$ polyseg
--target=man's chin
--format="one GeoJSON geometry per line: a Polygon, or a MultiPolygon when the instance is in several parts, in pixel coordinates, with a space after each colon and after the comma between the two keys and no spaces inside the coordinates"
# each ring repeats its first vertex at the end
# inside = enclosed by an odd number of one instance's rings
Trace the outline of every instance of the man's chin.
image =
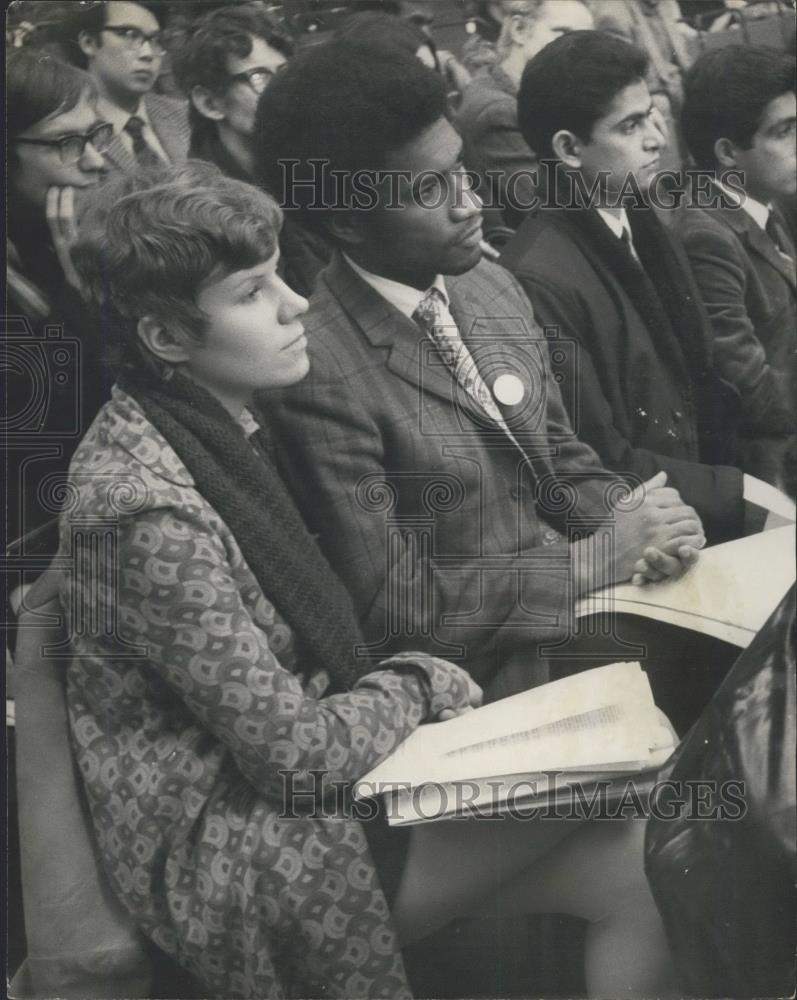
{"type": "Polygon", "coordinates": [[[478,244],[472,247],[461,246],[457,248],[458,252],[450,254],[446,262],[445,268],[441,268],[441,273],[448,275],[455,276],[465,273],[473,268],[478,263],[482,256],[481,246],[478,244]]]}

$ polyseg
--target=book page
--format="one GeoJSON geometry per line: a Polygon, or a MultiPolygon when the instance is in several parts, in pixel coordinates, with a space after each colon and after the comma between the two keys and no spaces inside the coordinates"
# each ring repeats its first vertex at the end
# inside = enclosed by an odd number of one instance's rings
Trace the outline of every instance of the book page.
{"type": "Polygon", "coordinates": [[[608,705],[536,727],[477,742],[445,752],[443,757],[464,759],[474,754],[480,754],[486,751],[522,744],[528,744],[539,740],[552,739],[569,734],[574,734],[616,724],[622,719],[622,708],[617,705],[608,705]]]}
{"type": "Polygon", "coordinates": [[[600,786],[602,795],[609,799],[622,793],[630,782],[640,795],[651,789],[662,766],[673,752],[674,747],[671,741],[666,748],[651,751],[648,760],[635,768],[629,767],[599,771],[543,772],[420,786],[414,789],[403,789],[393,794],[386,807],[389,824],[397,826],[436,821],[457,816],[496,815],[512,810],[522,810],[526,816],[535,806],[548,808],[560,803],[567,805],[590,800],[600,786]]]}
{"type": "Polygon", "coordinates": [[[359,795],[378,794],[385,786],[449,781],[552,769],[594,767],[647,760],[652,734],[660,727],[647,677],[637,663],[619,663],[590,670],[502,700],[446,722],[421,726],[393,753],[357,783],[359,795]]]}
{"type": "Polygon", "coordinates": [[[636,587],[627,583],[604,589],[578,601],[576,607],[576,617],[599,613],[626,613],[639,615],[707,634],[744,648],[748,645],[781,600],[795,579],[795,526],[789,525],[708,548],[702,552],[696,565],[680,579],[636,587]]]}
{"type": "Polygon", "coordinates": [[[797,520],[797,513],[794,500],[770,484],[754,476],[745,473],[743,477],[743,499],[763,508],[793,523],[797,520]]]}

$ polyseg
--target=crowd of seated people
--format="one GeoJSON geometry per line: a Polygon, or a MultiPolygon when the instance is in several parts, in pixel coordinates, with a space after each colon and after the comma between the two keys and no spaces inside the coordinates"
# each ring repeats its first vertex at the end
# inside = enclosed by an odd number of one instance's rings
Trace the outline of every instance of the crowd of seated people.
{"type": "MultiPolygon", "coordinates": [[[[113,629],[73,628],[63,694],[99,865],[114,898],[154,949],[175,961],[196,996],[408,996],[416,989],[401,953],[462,917],[570,913],[586,921],[583,985],[590,996],[678,996],[681,989],[779,988],[791,975],[781,939],[794,899],[780,896],[766,964],[723,966],[717,942],[685,935],[664,872],[674,857],[661,830],[647,836],[663,868],[645,870],[646,821],[440,822],[402,831],[331,808],[312,773],[351,785],[421,724],[444,720],[563,675],[556,647],[574,640],[573,602],[615,582],[647,587],[697,571],[703,548],[789,523],[773,494],[793,499],[797,401],[796,103],[794,51],[731,42],[700,54],[676,0],[500,0],[474,8],[481,35],[453,53],[436,45],[434,21],[399,3],[357,5],[329,38],[298,37],[286,12],[258,2],[100,2],[51,5],[44,29],[19,25],[7,44],[9,210],[6,331],[14,378],[7,394],[7,535],[16,557],[58,554],[51,583],[67,622],[114,621],[113,629]],[[112,524],[116,576],[88,553],[83,524],[112,524]],[[314,812],[285,816],[285,767],[314,812]],[[38,371],[51,366],[44,408],[32,413],[38,371]]],[[[724,683],[692,687],[643,630],[654,694],[679,733],[723,733],[723,710],[761,666],[778,698],[792,664],[793,589],[740,667],[722,650],[724,683]]],[[[786,843],[794,797],[775,779],[756,812],[777,827],[767,886],[795,859],[786,843]]],[[[676,763],[680,778],[710,777],[719,759],[695,750],[694,734],[676,763]]],[[[616,659],[585,636],[573,646],[569,671],[616,659]]],[[[779,755],[795,724],[783,708],[759,752],[779,755]]],[[[767,892],[745,881],[749,913],[766,914],[767,892]]],[[[13,579],[15,611],[36,572],[13,579]]],[[[705,870],[716,862],[705,845],[693,848],[705,870]]],[[[737,843],[756,846],[758,826],[737,843]]]]}

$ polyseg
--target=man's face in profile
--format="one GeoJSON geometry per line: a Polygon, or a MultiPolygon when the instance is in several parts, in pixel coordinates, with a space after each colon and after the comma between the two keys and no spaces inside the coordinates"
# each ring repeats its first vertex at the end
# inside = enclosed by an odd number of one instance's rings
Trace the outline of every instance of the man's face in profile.
{"type": "Polygon", "coordinates": [[[481,202],[471,187],[470,181],[462,163],[462,141],[450,122],[441,117],[416,138],[399,148],[388,153],[385,163],[386,170],[408,172],[409,179],[403,178],[394,184],[398,195],[398,207],[387,207],[390,200],[386,182],[382,185],[380,203],[374,210],[358,213],[358,227],[364,240],[361,250],[364,266],[395,280],[425,289],[437,274],[460,274],[472,268],[481,257],[480,241],[482,236],[481,202]]]}
{"type": "Polygon", "coordinates": [[[641,80],[627,86],[614,97],[605,114],[595,122],[589,140],[580,142],[577,157],[580,162],[580,171],[590,185],[602,171],[606,176],[605,187],[608,192],[615,193],[622,190],[631,176],[642,193],[646,192],[659,168],[664,140],[646,83],[641,80]]]}

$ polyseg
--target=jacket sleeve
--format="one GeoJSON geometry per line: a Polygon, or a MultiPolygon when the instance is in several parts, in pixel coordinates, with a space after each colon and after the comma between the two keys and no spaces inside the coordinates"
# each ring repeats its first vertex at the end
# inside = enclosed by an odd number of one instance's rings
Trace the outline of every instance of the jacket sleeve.
{"type": "Polygon", "coordinates": [[[731,234],[704,226],[688,225],[681,233],[702,300],[711,319],[715,364],[722,377],[737,388],[742,401],[744,428],[747,433],[777,434],[791,433],[794,421],[789,411],[787,376],[771,367],[746,308],[746,270],[743,250],[731,234]]]}
{"type": "Polygon", "coordinates": [[[614,425],[610,405],[603,392],[600,379],[588,350],[584,345],[590,321],[576,302],[566,297],[546,283],[527,276],[520,279],[533,302],[538,319],[544,325],[558,326],[561,337],[577,343],[577,350],[568,356],[567,380],[576,387],[571,416],[577,432],[592,444],[608,467],[619,472],[631,472],[644,481],[663,470],[668,473],[668,483],[677,489],[684,500],[696,509],[710,538],[721,539],[740,534],[743,528],[744,506],[742,496],[743,478],[740,470],[725,466],[714,466],[668,457],[633,445],[614,425]]]}
{"type": "MultiPolygon", "coordinates": [[[[468,698],[466,678],[447,663],[429,656],[409,654],[383,661],[375,671],[362,677],[350,692],[313,698],[308,691],[325,687],[323,671],[314,675],[306,692],[298,676],[282,667],[267,638],[243,602],[224,542],[196,509],[188,505],[147,510],[120,520],[118,535],[119,585],[115,596],[106,591],[99,600],[113,603],[120,639],[145,648],[150,667],[178,695],[201,724],[229,749],[242,773],[258,791],[278,797],[284,788],[280,770],[296,772],[294,786],[316,786],[311,771],[323,771],[325,782],[357,780],[410,734],[421,722],[447,707],[465,707],[468,698]]],[[[96,590],[86,578],[73,588],[73,598],[77,606],[96,590]]],[[[89,560],[77,560],[87,574],[89,560]]]]}

